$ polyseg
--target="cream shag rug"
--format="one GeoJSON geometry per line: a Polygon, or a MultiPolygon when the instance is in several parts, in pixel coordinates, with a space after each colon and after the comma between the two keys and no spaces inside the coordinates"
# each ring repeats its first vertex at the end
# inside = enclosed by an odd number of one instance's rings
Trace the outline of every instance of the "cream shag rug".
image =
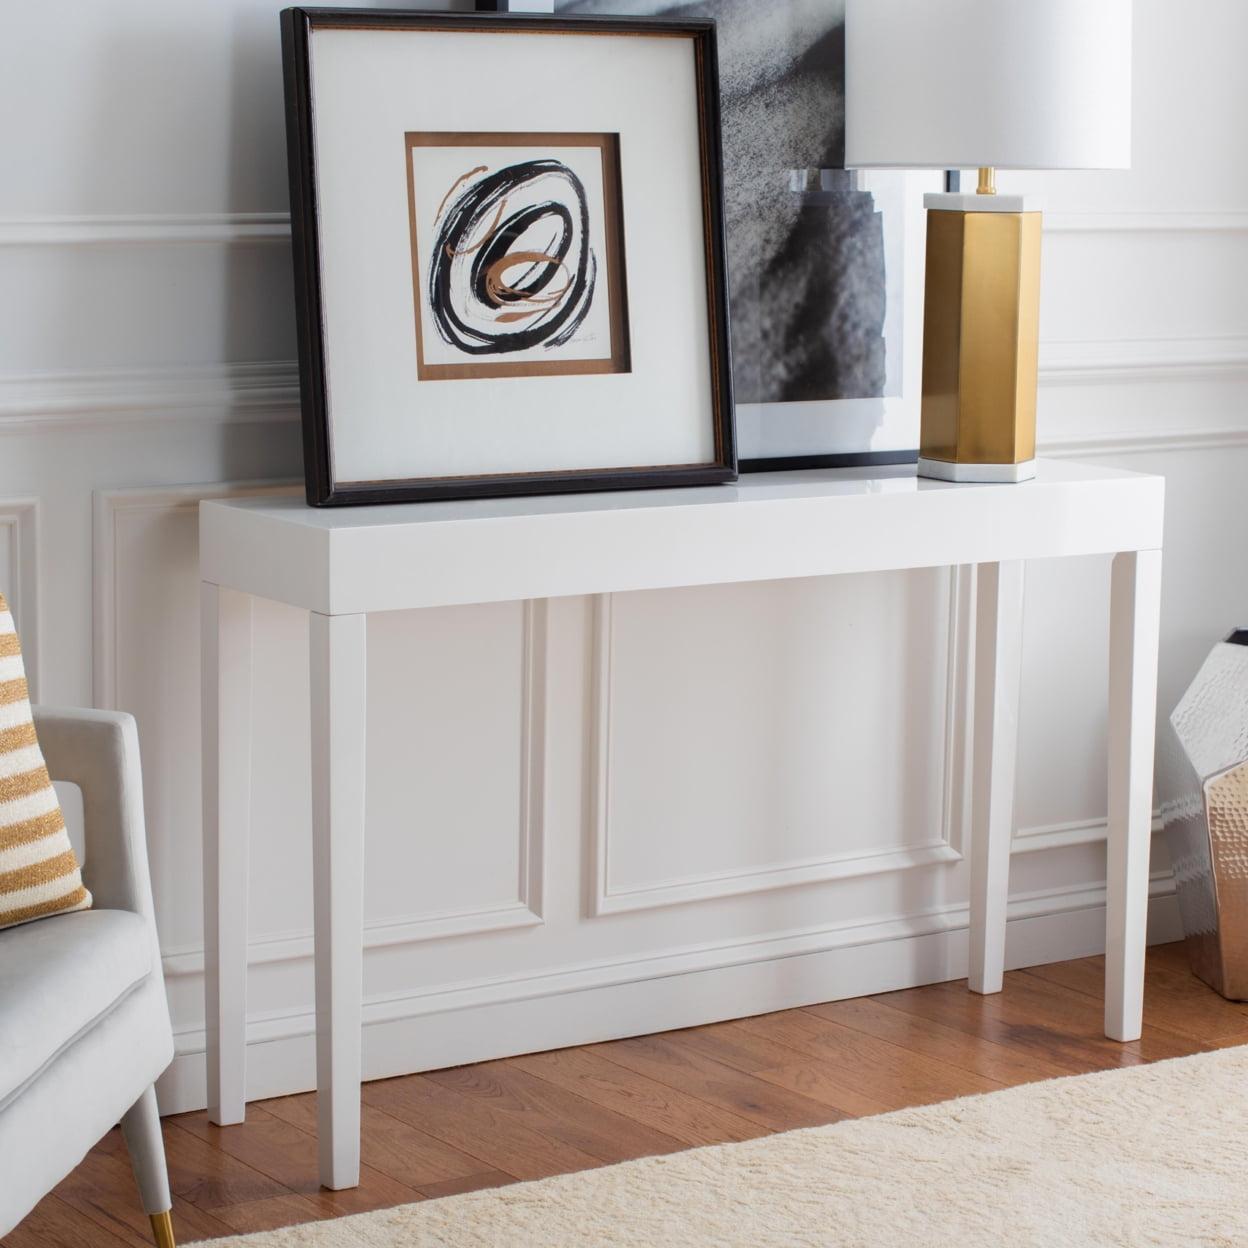
{"type": "Polygon", "coordinates": [[[218,1248],[606,1248],[623,1245],[651,1248],[1016,1248],[1020,1246],[1248,1246],[1248,1046],[1145,1066],[1044,1082],[912,1110],[654,1158],[330,1221],[211,1241],[218,1248]]]}

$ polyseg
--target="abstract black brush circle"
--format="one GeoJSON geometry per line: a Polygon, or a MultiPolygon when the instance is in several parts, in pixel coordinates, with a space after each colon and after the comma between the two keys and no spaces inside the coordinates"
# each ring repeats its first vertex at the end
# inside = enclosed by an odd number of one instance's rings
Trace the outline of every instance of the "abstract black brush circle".
{"type": "Polygon", "coordinates": [[[573,337],[591,307],[597,276],[597,260],[588,245],[589,215],[583,183],[567,165],[555,159],[537,159],[509,165],[468,184],[441,207],[428,275],[428,299],[435,325],[445,342],[473,356],[563,346],[573,337]]]}

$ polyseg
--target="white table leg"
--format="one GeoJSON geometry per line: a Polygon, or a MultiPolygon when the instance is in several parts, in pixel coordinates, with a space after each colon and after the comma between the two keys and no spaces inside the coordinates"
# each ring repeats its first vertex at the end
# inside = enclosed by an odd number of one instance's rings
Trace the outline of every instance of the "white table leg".
{"type": "Polygon", "coordinates": [[[1160,615],[1161,551],[1150,550],[1117,554],[1113,562],[1111,584],[1110,667],[1108,738],[1108,812],[1105,1023],[1106,1036],[1121,1041],[1133,1041],[1141,1036],[1153,798],[1153,777],[1160,615]]]}
{"type": "Polygon", "coordinates": [[[1010,848],[1012,840],[1021,666],[1024,563],[1017,561],[978,565],[974,711],[973,718],[971,870],[969,988],[978,993],[999,993],[1003,985],[1010,848]]]}
{"type": "Polygon", "coordinates": [[[203,847],[207,1097],[209,1119],[218,1125],[242,1122],[245,1114],[248,869],[251,793],[252,599],[247,595],[201,582],[202,839],[203,847]]]}
{"type": "Polygon", "coordinates": [[[311,713],[319,1163],[321,1183],[330,1190],[356,1186],[359,1180],[363,943],[363,869],[365,793],[366,615],[328,616],[310,613],[311,713]]]}

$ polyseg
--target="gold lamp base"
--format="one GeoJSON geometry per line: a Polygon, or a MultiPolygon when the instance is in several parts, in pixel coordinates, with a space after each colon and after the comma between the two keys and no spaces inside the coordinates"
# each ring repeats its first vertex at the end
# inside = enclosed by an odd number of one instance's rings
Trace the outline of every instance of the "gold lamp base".
{"type": "Polygon", "coordinates": [[[1034,476],[1038,349],[1041,212],[1027,209],[1021,197],[995,195],[982,178],[978,195],[928,195],[924,344],[919,475],[954,481],[1015,482],[1034,476]]]}

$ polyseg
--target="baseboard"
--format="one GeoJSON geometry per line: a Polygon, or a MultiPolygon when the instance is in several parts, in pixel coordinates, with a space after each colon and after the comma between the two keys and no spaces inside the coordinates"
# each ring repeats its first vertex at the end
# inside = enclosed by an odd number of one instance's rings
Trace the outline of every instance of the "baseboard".
{"type": "MultiPolygon", "coordinates": [[[[961,978],[967,973],[967,907],[958,905],[907,918],[728,944],[607,965],[567,968],[521,979],[462,986],[366,1002],[364,1024],[364,1077],[373,1079],[573,1045],[592,1043],[961,978]]],[[[1104,887],[1090,887],[1013,898],[1010,904],[1006,962],[1013,969],[1097,954],[1104,950],[1104,887]]],[[[315,1085],[314,1013],[310,1010],[251,1018],[248,1030],[248,1100],[310,1091],[315,1085]]],[[[203,1030],[179,1032],[175,1060],[158,1085],[163,1114],[202,1109],[206,1102],[203,1030]]],[[[1156,944],[1181,938],[1181,927],[1170,875],[1155,876],[1150,885],[1149,941],[1156,944]]]]}

